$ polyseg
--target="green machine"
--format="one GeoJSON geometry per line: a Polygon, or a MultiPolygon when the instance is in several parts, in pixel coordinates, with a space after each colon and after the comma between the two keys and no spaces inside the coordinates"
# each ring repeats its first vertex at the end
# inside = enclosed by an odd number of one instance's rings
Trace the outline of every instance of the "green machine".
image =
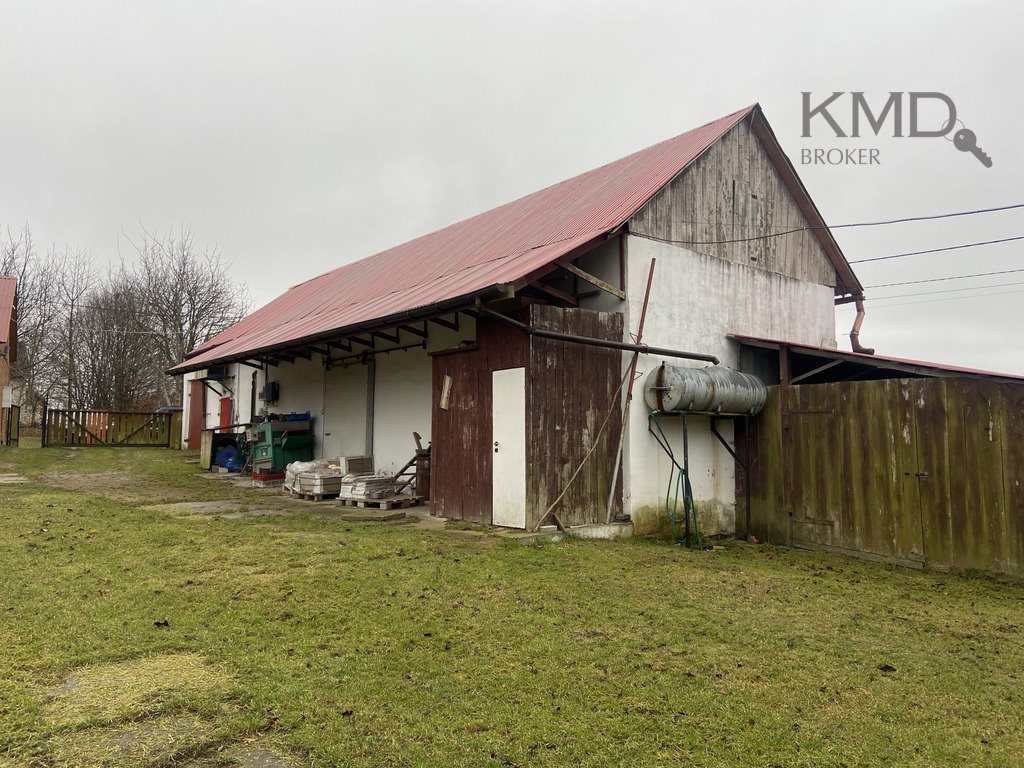
{"type": "Polygon", "coordinates": [[[300,461],[311,461],[313,457],[313,419],[300,420],[268,421],[255,425],[257,439],[251,444],[252,464],[253,470],[284,470],[289,463],[300,461]]]}

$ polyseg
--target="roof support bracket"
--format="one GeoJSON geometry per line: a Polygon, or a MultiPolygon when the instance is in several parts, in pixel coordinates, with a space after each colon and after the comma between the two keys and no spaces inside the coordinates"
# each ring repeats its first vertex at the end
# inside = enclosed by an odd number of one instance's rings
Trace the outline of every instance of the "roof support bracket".
{"type": "Polygon", "coordinates": [[[621,300],[626,300],[626,295],[624,291],[581,269],[567,260],[558,260],[558,265],[590,284],[615,296],[621,300]]]}
{"type": "Polygon", "coordinates": [[[791,378],[789,384],[795,384],[799,382],[831,368],[844,362],[842,359],[837,359],[815,368],[810,371],[791,378]]]}
{"type": "Polygon", "coordinates": [[[454,313],[452,321],[446,320],[445,318],[441,317],[430,318],[430,321],[450,330],[457,332],[459,330],[458,313],[454,313]]]}
{"type": "Polygon", "coordinates": [[[545,284],[539,281],[530,282],[530,287],[534,288],[558,300],[569,304],[575,308],[579,303],[576,297],[553,286],[545,284]]]}
{"type": "Polygon", "coordinates": [[[399,330],[412,334],[421,338],[426,339],[428,335],[425,321],[422,329],[413,326],[405,325],[399,326],[399,330]]]}

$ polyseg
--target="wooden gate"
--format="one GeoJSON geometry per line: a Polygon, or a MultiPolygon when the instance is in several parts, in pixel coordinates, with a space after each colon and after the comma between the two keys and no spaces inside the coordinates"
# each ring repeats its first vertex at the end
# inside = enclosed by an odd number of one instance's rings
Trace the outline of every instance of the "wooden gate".
{"type": "Polygon", "coordinates": [[[20,406],[13,405],[5,409],[0,410],[0,444],[12,447],[18,447],[19,443],[20,429],[20,406]]]}
{"type": "Polygon", "coordinates": [[[767,539],[800,547],[838,551],[910,566],[973,569],[1024,576],[1024,386],[967,378],[884,380],[770,388],[768,406],[757,419],[752,448],[752,532],[767,539]]]}
{"type": "Polygon", "coordinates": [[[63,410],[46,408],[43,413],[42,434],[42,446],[73,446],[80,447],[103,446],[165,447],[177,448],[180,442],[180,413],[164,413],[128,412],[97,410],[63,410]]]}

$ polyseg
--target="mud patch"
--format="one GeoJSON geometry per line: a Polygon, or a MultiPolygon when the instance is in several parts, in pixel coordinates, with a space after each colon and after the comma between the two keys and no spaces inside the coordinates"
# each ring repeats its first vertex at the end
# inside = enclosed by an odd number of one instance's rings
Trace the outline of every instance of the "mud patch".
{"type": "Polygon", "coordinates": [[[106,767],[131,768],[153,765],[168,762],[178,755],[194,753],[208,746],[217,737],[217,729],[213,724],[193,716],[170,715],[121,726],[90,728],[72,733],[52,744],[48,763],[56,768],[106,767]]]}
{"type": "Polygon", "coordinates": [[[128,473],[112,473],[60,474],[49,474],[40,476],[40,482],[59,489],[95,495],[115,501],[130,502],[148,501],[155,502],[181,497],[183,489],[154,483],[150,480],[128,473]]]}
{"type": "Polygon", "coordinates": [[[249,502],[226,500],[181,502],[147,506],[144,510],[188,516],[210,516],[232,519],[244,517],[285,516],[301,514],[306,510],[289,503],[289,499],[249,502]]]}
{"type": "Polygon", "coordinates": [[[210,664],[199,654],[184,653],[162,655],[122,662],[89,666],[77,670],[58,685],[48,690],[47,719],[57,728],[75,727],[96,722],[109,722],[151,714],[173,706],[180,706],[202,700],[221,699],[233,683],[226,672],[210,664]]]}

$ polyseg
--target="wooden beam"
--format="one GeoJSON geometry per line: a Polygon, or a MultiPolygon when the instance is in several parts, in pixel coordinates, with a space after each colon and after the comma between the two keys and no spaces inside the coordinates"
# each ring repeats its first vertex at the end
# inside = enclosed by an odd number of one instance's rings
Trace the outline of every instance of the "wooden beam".
{"type": "Polygon", "coordinates": [[[442,317],[430,318],[430,321],[454,331],[459,331],[458,314],[456,311],[453,321],[448,321],[442,317]]]}
{"type": "Polygon", "coordinates": [[[428,335],[427,330],[426,323],[425,321],[422,330],[413,326],[405,325],[399,326],[399,329],[424,339],[426,339],[428,335]]]}
{"type": "Polygon", "coordinates": [[[273,367],[277,367],[280,361],[275,358],[268,358],[263,362],[267,365],[273,367]]]}
{"type": "Polygon", "coordinates": [[[530,287],[537,289],[558,300],[569,304],[576,307],[579,303],[576,297],[570,294],[552,286],[538,281],[534,281],[529,284],[530,287]]]}
{"type": "Polygon", "coordinates": [[[327,343],[329,347],[336,348],[346,352],[351,353],[352,351],[352,347],[350,343],[344,343],[340,341],[332,341],[327,343]]]}
{"type": "Polygon", "coordinates": [[[815,368],[807,372],[791,378],[790,384],[795,384],[842,363],[846,361],[840,359],[836,359],[815,368]]]}
{"type": "Polygon", "coordinates": [[[377,331],[373,332],[373,334],[385,340],[397,345],[400,339],[399,332],[397,331],[393,334],[389,334],[385,332],[381,331],[377,331]]]}
{"type": "Polygon", "coordinates": [[[311,352],[316,353],[322,355],[326,357],[329,356],[330,352],[328,348],[312,347],[312,346],[308,348],[311,352]]]}
{"type": "Polygon", "coordinates": [[[626,296],[625,292],[589,273],[585,271],[568,261],[562,260],[558,260],[558,265],[587,282],[617,297],[621,300],[625,300],[626,296]]]}
{"type": "Polygon", "coordinates": [[[355,336],[349,337],[350,342],[351,341],[370,348],[375,348],[375,342],[371,333],[371,336],[369,340],[366,340],[355,336]]]}

